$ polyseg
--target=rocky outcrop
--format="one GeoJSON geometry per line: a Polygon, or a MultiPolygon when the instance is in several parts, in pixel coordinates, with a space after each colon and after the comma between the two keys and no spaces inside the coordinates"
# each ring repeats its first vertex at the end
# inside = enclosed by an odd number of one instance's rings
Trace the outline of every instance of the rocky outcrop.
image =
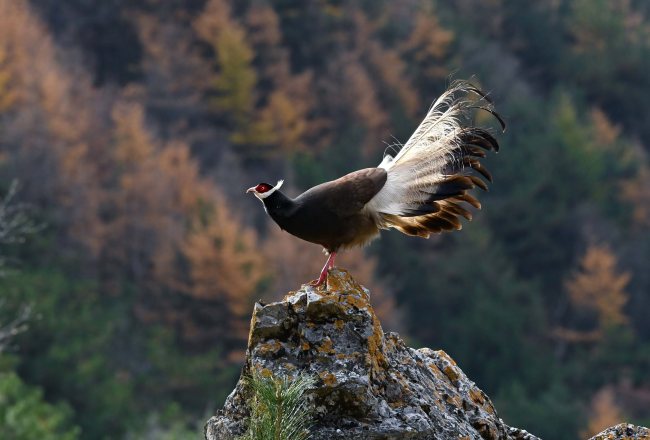
{"type": "MultiPolygon", "coordinates": [[[[407,347],[396,333],[384,333],[370,303],[370,293],[354,281],[347,272],[336,269],[330,272],[326,288],[317,289],[309,286],[288,294],[282,301],[266,305],[256,303],[252,319],[244,375],[255,369],[263,374],[284,375],[308,374],[318,379],[317,384],[306,394],[314,413],[313,440],[352,439],[366,440],[393,439],[508,439],[533,440],[537,438],[525,431],[509,427],[501,420],[488,396],[473,383],[445,351],[424,348],[417,350],[407,347]]],[[[221,410],[206,425],[206,440],[231,440],[244,433],[247,414],[247,391],[241,379],[221,410]]]]}
{"type": "Polygon", "coordinates": [[[630,424],[623,423],[609,428],[588,440],[650,440],[650,431],[648,428],[635,426],[630,424]]]}

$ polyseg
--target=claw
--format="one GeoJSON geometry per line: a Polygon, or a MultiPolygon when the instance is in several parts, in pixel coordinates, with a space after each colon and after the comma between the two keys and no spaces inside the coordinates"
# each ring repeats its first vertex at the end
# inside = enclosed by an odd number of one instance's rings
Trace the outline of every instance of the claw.
{"type": "Polygon", "coordinates": [[[309,285],[315,287],[320,286],[324,284],[327,278],[328,273],[331,268],[333,268],[336,252],[331,252],[320,274],[318,279],[310,281],[309,285]]]}
{"type": "Polygon", "coordinates": [[[327,270],[324,275],[322,274],[318,277],[320,278],[310,281],[309,284],[311,286],[316,287],[320,286],[324,284],[327,278],[327,270]]]}

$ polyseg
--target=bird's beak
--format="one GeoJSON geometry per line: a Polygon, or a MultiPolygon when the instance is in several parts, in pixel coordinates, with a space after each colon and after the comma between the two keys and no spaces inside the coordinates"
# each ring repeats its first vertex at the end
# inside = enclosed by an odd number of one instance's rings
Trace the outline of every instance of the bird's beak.
{"type": "Polygon", "coordinates": [[[252,187],[248,189],[247,188],[246,193],[255,192],[255,187],[252,187]]]}

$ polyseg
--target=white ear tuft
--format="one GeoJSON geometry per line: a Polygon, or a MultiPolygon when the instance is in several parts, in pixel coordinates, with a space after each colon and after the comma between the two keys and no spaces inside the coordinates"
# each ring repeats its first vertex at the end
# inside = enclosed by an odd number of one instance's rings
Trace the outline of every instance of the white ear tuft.
{"type": "Polygon", "coordinates": [[[259,193],[255,192],[255,196],[259,199],[262,200],[268,197],[276,191],[283,185],[284,181],[285,180],[279,180],[273,188],[268,191],[264,193],[259,193]]]}

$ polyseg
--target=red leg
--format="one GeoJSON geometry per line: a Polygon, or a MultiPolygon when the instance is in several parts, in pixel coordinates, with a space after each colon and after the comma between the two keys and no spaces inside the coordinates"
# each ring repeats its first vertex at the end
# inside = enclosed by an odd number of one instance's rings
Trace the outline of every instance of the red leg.
{"type": "Polygon", "coordinates": [[[329,257],[328,260],[329,263],[328,268],[331,269],[334,267],[335,255],[336,257],[336,252],[332,252],[329,257]]]}
{"type": "Polygon", "coordinates": [[[310,285],[314,286],[318,286],[322,285],[325,281],[327,277],[328,272],[333,266],[336,253],[335,252],[331,252],[322,270],[318,279],[311,282],[310,281],[310,285]]]}

